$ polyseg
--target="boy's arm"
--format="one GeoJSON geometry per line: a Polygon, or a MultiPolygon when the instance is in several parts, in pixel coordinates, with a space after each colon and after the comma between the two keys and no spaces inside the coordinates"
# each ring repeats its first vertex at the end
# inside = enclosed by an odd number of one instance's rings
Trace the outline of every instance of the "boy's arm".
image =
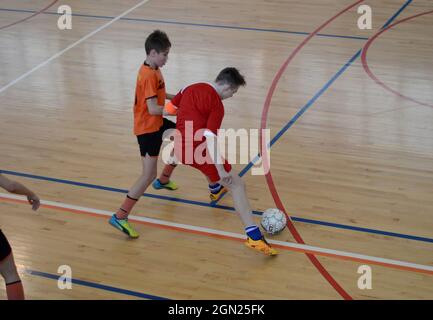
{"type": "Polygon", "coordinates": [[[166,93],[166,99],[168,100],[172,100],[176,95],[166,93]]]}
{"type": "Polygon", "coordinates": [[[32,206],[32,210],[37,210],[39,208],[40,204],[40,200],[37,195],[30,190],[19,182],[7,179],[6,177],[1,174],[0,175],[0,186],[6,190],[11,193],[17,194],[26,195],[29,202],[32,206]]]}
{"type": "Polygon", "coordinates": [[[157,104],[157,99],[155,98],[150,98],[146,100],[146,101],[149,113],[152,115],[175,116],[176,114],[173,109],[174,108],[168,109],[165,107],[169,106],[174,106],[169,101],[165,106],[161,106],[157,104]]]}
{"type": "Polygon", "coordinates": [[[167,97],[171,101],[166,102],[164,107],[163,110],[163,115],[166,116],[176,116],[182,97],[182,91],[179,91],[176,95],[172,95],[168,94],[167,97]]]}
{"type": "Polygon", "coordinates": [[[152,115],[162,115],[163,113],[163,107],[158,105],[156,97],[154,97],[146,99],[146,103],[148,108],[149,113],[152,115]]]}
{"type": "Polygon", "coordinates": [[[177,114],[178,107],[175,105],[174,105],[172,101],[170,101],[166,103],[163,109],[163,115],[166,116],[176,116],[177,114]]]}

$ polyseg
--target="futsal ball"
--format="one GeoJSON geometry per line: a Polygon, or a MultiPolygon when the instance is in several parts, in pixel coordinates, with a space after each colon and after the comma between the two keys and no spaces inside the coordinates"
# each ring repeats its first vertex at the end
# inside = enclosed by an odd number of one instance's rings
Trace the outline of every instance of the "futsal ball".
{"type": "Polygon", "coordinates": [[[276,208],[271,208],[264,211],[262,216],[261,223],[262,228],[270,235],[274,235],[279,233],[286,227],[287,221],[285,214],[283,212],[276,208]]]}

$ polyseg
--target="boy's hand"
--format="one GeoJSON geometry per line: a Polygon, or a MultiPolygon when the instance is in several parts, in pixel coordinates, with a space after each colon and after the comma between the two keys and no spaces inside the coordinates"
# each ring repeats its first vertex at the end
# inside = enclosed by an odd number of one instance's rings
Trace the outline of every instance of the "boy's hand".
{"type": "Polygon", "coordinates": [[[28,201],[32,206],[32,210],[36,211],[39,207],[40,205],[40,201],[39,197],[35,194],[32,194],[27,196],[28,201]]]}

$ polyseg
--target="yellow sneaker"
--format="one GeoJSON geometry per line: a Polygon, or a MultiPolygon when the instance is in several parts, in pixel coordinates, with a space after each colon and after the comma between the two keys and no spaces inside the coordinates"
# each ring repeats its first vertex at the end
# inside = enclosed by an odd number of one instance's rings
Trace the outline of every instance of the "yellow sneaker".
{"type": "Polygon", "coordinates": [[[128,219],[118,219],[114,213],[113,215],[109,221],[110,225],[120,230],[126,234],[131,238],[135,238],[134,239],[139,237],[139,235],[128,222],[128,219]]]}
{"type": "Polygon", "coordinates": [[[209,196],[211,200],[212,201],[214,202],[219,200],[227,191],[228,190],[224,187],[222,187],[219,192],[215,194],[211,193],[210,194],[209,196]]]}
{"type": "Polygon", "coordinates": [[[246,242],[245,243],[246,246],[253,249],[258,251],[268,256],[274,256],[278,254],[277,250],[276,250],[270,246],[270,244],[266,241],[264,237],[263,237],[259,240],[256,241],[251,239],[252,238],[248,237],[246,242]]]}

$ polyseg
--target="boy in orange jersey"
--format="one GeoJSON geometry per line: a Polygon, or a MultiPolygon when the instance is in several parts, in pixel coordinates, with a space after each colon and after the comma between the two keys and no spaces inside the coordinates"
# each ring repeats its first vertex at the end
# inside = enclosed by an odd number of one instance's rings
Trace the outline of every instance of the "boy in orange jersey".
{"type": "MultiPolygon", "coordinates": [[[[5,280],[7,296],[8,300],[24,300],[24,293],[22,283],[16,268],[11,247],[5,235],[4,235],[0,229],[0,273],[5,280]]],[[[0,186],[9,192],[17,194],[26,195],[29,202],[32,206],[32,210],[37,210],[40,205],[40,201],[37,195],[20,183],[15,181],[9,180],[0,173],[0,186]]]]}
{"type": "Polygon", "coordinates": [[[156,30],[148,36],[145,43],[146,59],[139,71],[137,78],[134,108],[134,133],[137,137],[141,155],[142,163],[142,172],[134,184],[130,189],[122,204],[115,214],[110,218],[109,223],[114,227],[125,233],[132,238],[138,238],[138,234],[128,222],[128,216],[135,204],[151,183],[155,180],[153,187],[157,189],[165,188],[171,190],[177,189],[177,185],[169,179],[177,164],[167,164],[164,169],[159,179],[155,179],[157,174],[157,161],[162,143],[163,135],[166,130],[175,128],[175,123],[163,118],[164,112],[163,110],[166,98],[172,99],[173,95],[167,95],[165,89],[165,83],[160,68],[166,64],[171,46],[168,36],[160,30],[156,30]]]}

